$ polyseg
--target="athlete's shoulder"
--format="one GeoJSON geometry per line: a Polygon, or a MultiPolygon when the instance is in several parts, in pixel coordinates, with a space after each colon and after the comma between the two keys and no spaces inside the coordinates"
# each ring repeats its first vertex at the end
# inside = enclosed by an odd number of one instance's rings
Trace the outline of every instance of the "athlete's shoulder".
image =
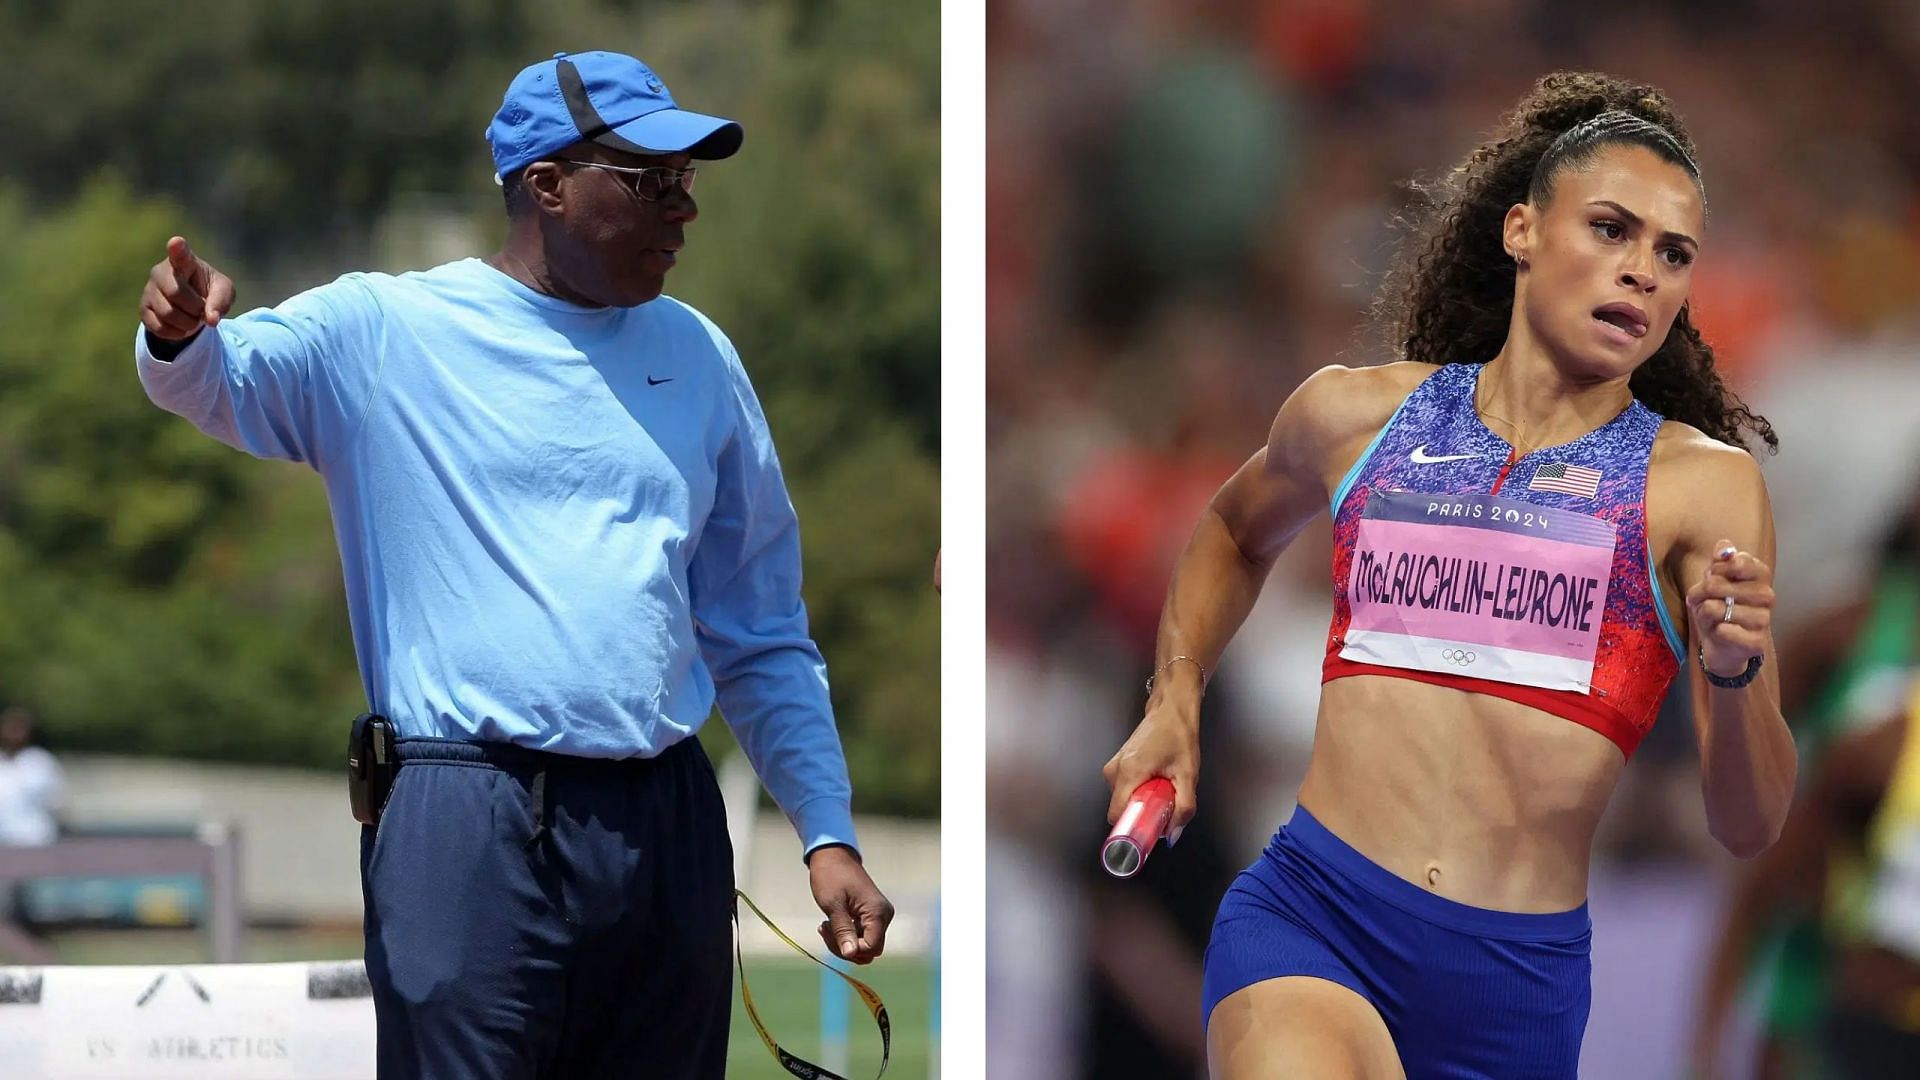
{"type": "Polygon", "coordinates": [[[1421,383],[1442,369],[1440,365],[1417,361],[1394,361],[1374,365],[1352,366],[1336,364],[1324,366],[1309,377],[1308,382],[1318,382],[1350,393],[1392,397],[1396,404],[1421,383]]]}
{"type": "Polygon", "coordinates": [[[1744,449],[1717,439],[1688,424],[1667,419],[1656,434],[1648,467],[1646,497],[1649,519],[1671,520],[1675,538],[1690,544],[1709,544],[1729,535],[1758,537],[1770,531],[1771,506],[1759,463],[1744,449]]]}
{"type": "Polygon", "coordinates": [[[1687,423],[1666,418],[1656,433],[1649,461],[1650,477],[1690,489],[1711,487],[1749,491],[1765,489],[1758,461],[1744,448],[1715,438],[1687,423]]]}
{"type": "Polygon", "coordinates": [[[1326,439],[1341,441],[1359,432],[1370,437],[1384,426],[1412,391],[1441,368],[1436,365],[1411,360],[1359,367],[1329,364],[1308,377],[1283,406],[1276,428],[1283,421],[1326,439]]]}
{"type": "Polygon", "coordinates": [[[1439,369],[1436,365],[1410,362],[1399,362],[1354,368],[1335,364],[1321,368],[1302,382],[1282,406],[1270,430],[1267,451],[1267,468],[1301,477],[1323,477],[1333,463],[1352,460],[1361,447],[1386,425],[1402,402],[1423,381],[1439,369]]]}

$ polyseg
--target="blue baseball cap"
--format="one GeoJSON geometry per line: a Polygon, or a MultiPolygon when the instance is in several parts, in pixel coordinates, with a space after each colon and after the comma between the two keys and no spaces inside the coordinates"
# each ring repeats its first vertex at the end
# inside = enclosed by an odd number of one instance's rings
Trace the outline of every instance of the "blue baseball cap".
{"type": "Polygon", "coordinates": [[[743,130],[737,122],[679,109],[663,81],[646,64],[631,56],[603,51],[574,54],[562,53],[524,68],[509,85],[500,108],[486,132],[499,178],[583,139],[629,153],[652,154],[690,153],[697,160],[719,160],[735,154],[743,142],[743,130]]]}

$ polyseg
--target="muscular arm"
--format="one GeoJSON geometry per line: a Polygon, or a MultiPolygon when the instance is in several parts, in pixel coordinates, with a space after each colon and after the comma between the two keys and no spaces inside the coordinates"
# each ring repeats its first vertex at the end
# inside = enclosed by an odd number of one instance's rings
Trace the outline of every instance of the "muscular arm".
{"type": "Polygon", "coordinates": [[[1277,555],[1325,502],[1316,482],[1311,487],[1289,472],[1270,444],[1253,454],[1209,503],[1176,565],[1163,610],[1156,641],[1155,699],[1186,701],[1197,707],[1202,686],[1199,669],[1189,664],[1166,665],[1175,656],[1194,657],[1209,673],[1251,610],[1277,555]]]}
{"type": "Polygon", "coordinates": [[[1193,815],[1197,750],[1173,748],[1196,732],[1203,682],[1199,666],[1172,660],[1189,656],[1210,672],[1251,610],[1274,561],[1305,525],[1327,508],[1331,477],[1352,463],[1418,379],[1433,369],[1425,365],[1397,364],[1379,368],[1326,367],[1307,379],[1282,406],[1271,428],[1268,443],[1234,474],[1211,501],[1176,565],[1163,609],[1156,645],[1156,677],[1141,729],[1106,766],[1107,779],[1115,786],[1109,819],[1116,819],[1136,783],[1153,776],[1168,776],[1176,786],[1175,828],[1184,825],[1193,815]],[[1173,733],[1165,742],[1150,730],[1165,724],[1173,733]]]}
{"type": "Polygon", "coordinates": [[[1686,591],[1688,654],[1683,659],[1691,687],[1709,831],[1722,846],[1740,858],[1753,858],[1779,838],[1793,794],[1797,767],[1796,748],[1780,708],[1779,667],[1772,635],[1772,568],[1776,555],[1771,509],[1758,465],[1744,452],[1690,432],[1690,437],[1664,455],[1663,503],[1676,511],[1678,528],[1663,564],[1686,591]],[[1763,658],[1758,678],[1741,690],[1711,687],[1700,666],[1703,652],[1706,664],[1722,676],[1738,675],[1753,654],[1763,658]],[[1735,622],[1721,622],[1727,596],[1735,598],[1735,622]],[[1719,556],[1727,545],[1737,550],[1730,559],[1719,556]]]}
{"type": "MultiPolygon", "coordinates": [[[[1377,370],[1328,367],[1312,375],[1287,399],[1272,425],[1267,446],[1256,452],[1214,496],[1175,568],[1157,637],[1157,665],[1179,655],[1193,656],[1211,671],[1232,637],[1247,617],[1275,560],[1304,527],[1328,506],[1330,467],[1347,465],[1386,420],[1405,393],[1385,385],[1377,370]]],[[[1168,669],[1156,683],[1156,691],[1198,697],[1200,679],[1191,664],[1168,669]]]]}

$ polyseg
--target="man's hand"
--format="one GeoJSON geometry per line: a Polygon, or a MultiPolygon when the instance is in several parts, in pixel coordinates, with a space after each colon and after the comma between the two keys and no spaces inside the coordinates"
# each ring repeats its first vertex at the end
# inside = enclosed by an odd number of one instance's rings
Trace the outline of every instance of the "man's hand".
{"type": "Polygon", "coordinates": [[[195,337],[204,326],[215,326],[232,306],[235,294],[233,281],[193,254],[185,239],[176,235],[167,242],[166,258],[153,267],[141,300],[141,319],[147,330],[157,339],[170,342],[183,342],[195,337]]]}
{"type": "Polygon", "coordinates": [[[867,964],[882,954],[887,928],[895,914],[894,907],[877,888],[852,850],[842,846],[827,846],[814,850],[808,858],[810,885],[816,902],[827,917],[819,926],[819,934],[829,950],[835,955],[858,964],[867,964]]]}

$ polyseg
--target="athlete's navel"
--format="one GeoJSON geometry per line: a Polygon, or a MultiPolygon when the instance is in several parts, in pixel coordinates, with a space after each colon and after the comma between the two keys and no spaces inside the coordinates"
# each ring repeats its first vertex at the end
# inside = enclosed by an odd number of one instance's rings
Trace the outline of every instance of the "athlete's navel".
{"type": "Polygon", "coordinates": [[[1439,864],[1429,862],[1426,868],[1426,880],[1430,889],[1438,891],[1441,875],[1439,864]]]}

